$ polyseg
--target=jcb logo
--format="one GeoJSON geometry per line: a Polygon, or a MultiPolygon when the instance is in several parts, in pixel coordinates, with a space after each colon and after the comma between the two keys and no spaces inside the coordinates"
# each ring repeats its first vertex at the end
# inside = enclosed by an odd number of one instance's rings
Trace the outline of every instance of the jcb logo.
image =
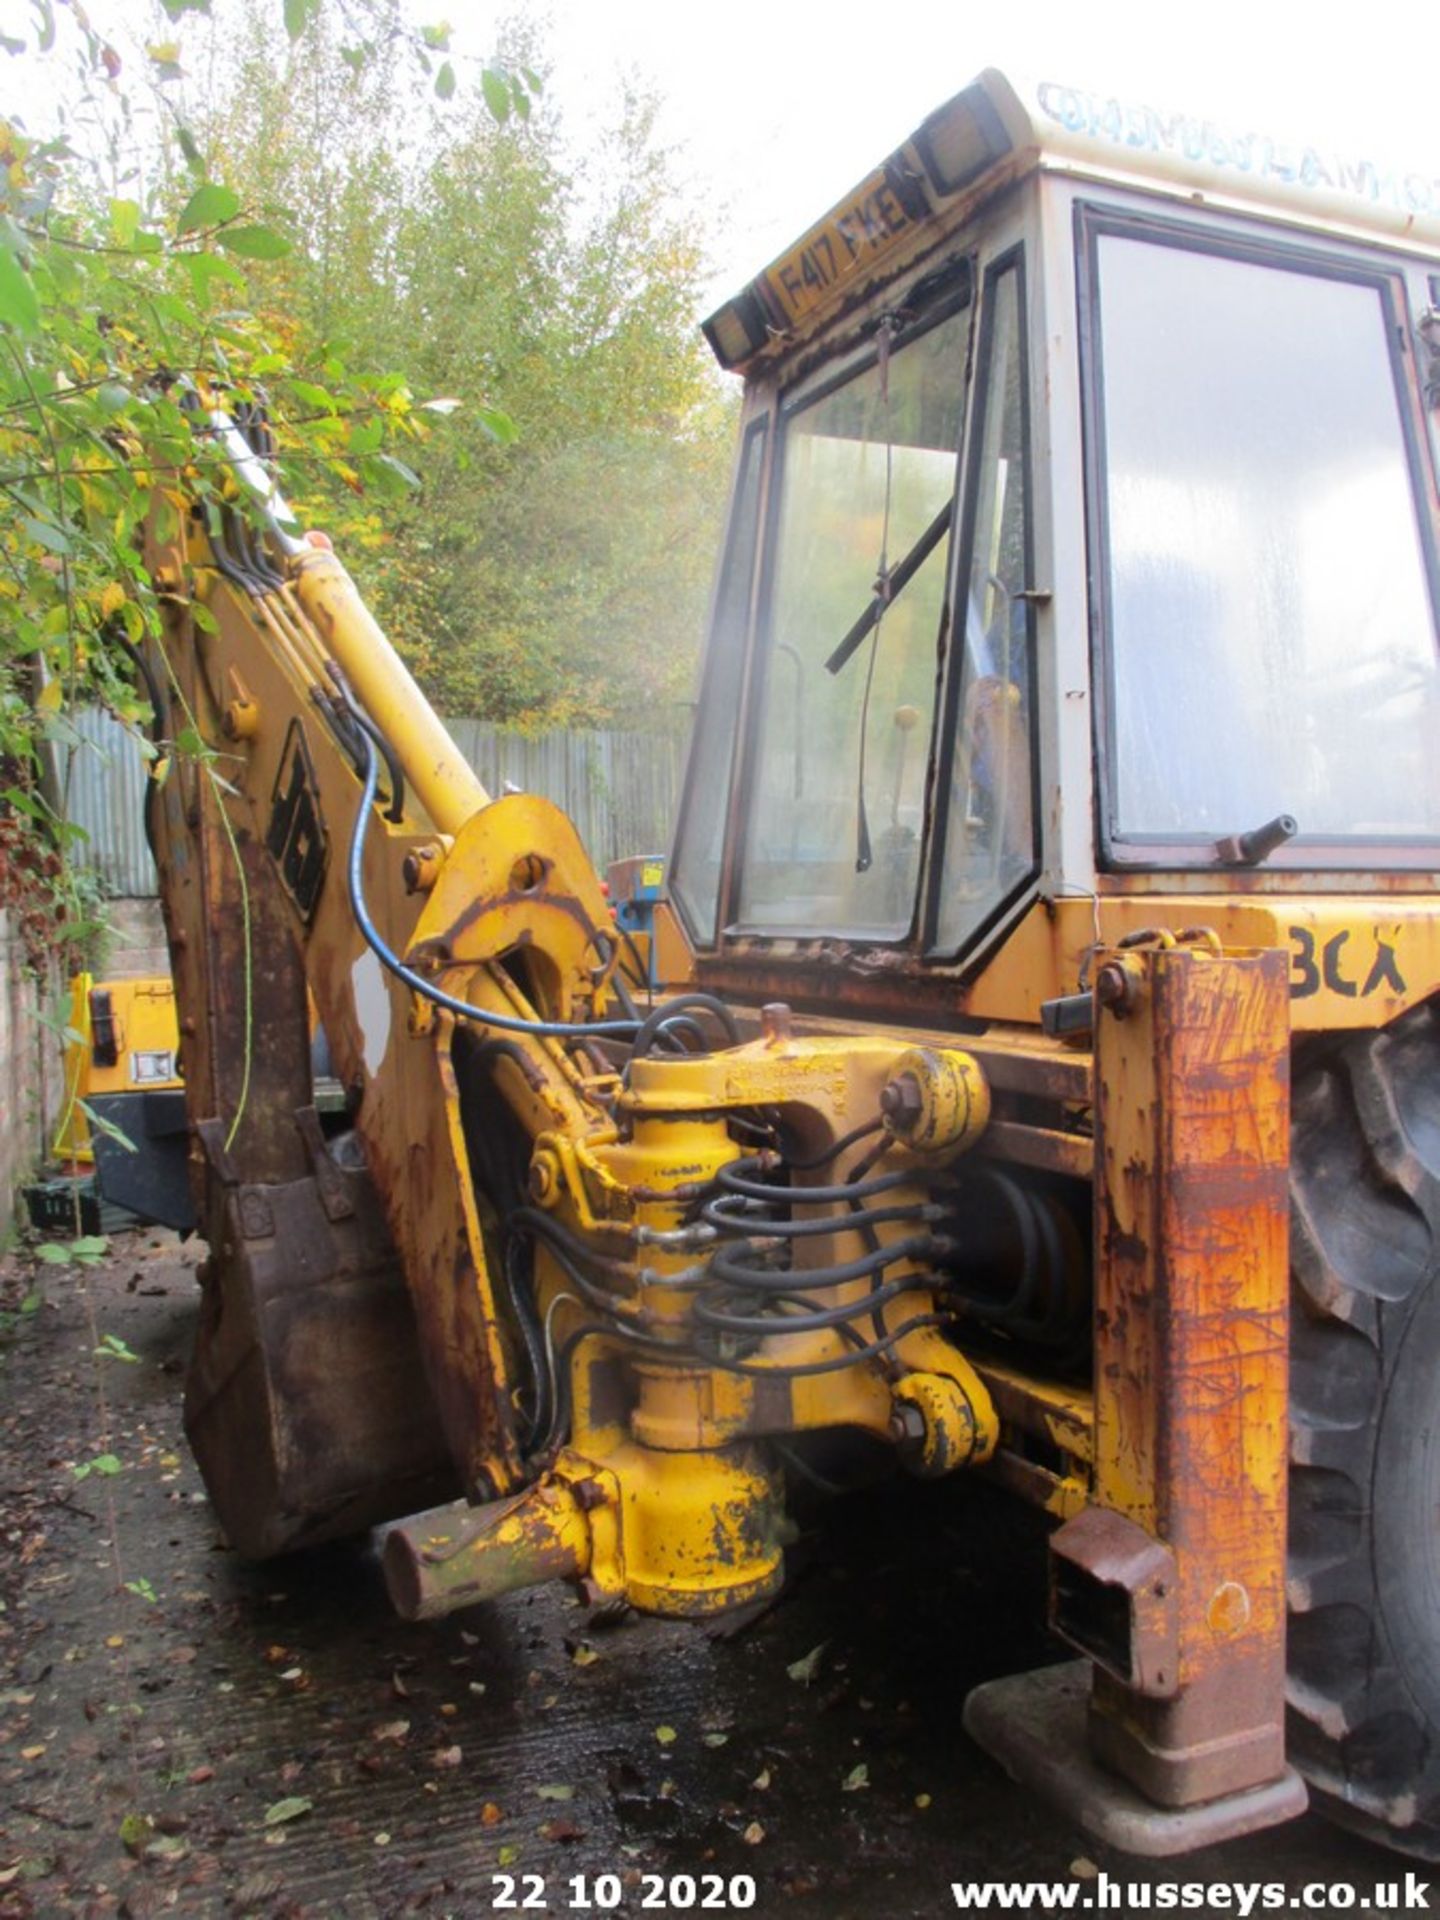
{"type": "Polygon", "coordinates": [[[1344,998],[1364,998],[1385,987],[1402,996],[1407,988],[1399,967],[1394,944],[1372,928],[1357,930],[1344,927],[1320,941],[1315,930],[1305,926],[1291,926],[1287,931],[1292,944],[1291,967],[1291,997],[1306,1000],[1324,988],[1344,998]],[[1353,931],[1356,935],[1355,947],[1350,946],[1353,931]],[[1368,950],[1373,942],[1373,956],[1368,950]]]}

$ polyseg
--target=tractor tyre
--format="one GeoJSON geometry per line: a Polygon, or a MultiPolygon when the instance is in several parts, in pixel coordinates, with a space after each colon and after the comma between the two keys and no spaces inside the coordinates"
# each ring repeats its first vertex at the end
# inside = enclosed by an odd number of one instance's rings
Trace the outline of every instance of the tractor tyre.
{"type": "Polygon", "coordinates": [[[1327,1038],[1297,1048],[1292,1106],[1292,1322],[1287,1725],[1290,1757],[1310,1783],[1317,1810],[1410,1853],[1440,1859],[1440,1281],[1440,1004],[1429,1002],[1378,1033],[1327,1038]]]}

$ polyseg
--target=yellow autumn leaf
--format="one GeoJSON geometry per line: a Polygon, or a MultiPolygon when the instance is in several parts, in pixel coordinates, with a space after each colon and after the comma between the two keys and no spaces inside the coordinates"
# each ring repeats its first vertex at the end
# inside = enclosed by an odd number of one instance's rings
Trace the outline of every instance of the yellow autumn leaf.
{"type": "Polygon", "coordinates": [[[40,711],[54,713],[60,710],[63,700],[63,686],[59,680],[51,679],[43,685],[36,699],[36,706],[40,711]]]}
{"type": "Polygon", "coordinates": [[[120,583],[112,581],[105,586],[100,596],[100,608],[102,617],[108,618],[119,610],[124,603],[126,596],[124,587],[120,583]]]}

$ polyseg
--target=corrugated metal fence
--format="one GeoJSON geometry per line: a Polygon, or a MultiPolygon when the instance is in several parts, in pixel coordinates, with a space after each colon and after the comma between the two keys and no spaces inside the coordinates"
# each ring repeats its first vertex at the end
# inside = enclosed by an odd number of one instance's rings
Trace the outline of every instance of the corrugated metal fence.
{"type": "MultiPolygon", "coordinates": [[[[551,799],[573,819],[597,867],[630,854],[663,852],[668,849],[683,765],[685,743],[682,734],[566,731],[532,737],[504,731],[472,718],[451,718],[446,725],[488,790],[498,798],[508,783],[551,799]]],[[[80,864],[98,873],[108,895],[140,898],[157,892],[157,878],[143,833],[144,760],[134,736],[105,713],[95,711],[74,717],[84,745],[75,751],[69,779],[69,815],[88,837],[76,850],[80,864]]]]}

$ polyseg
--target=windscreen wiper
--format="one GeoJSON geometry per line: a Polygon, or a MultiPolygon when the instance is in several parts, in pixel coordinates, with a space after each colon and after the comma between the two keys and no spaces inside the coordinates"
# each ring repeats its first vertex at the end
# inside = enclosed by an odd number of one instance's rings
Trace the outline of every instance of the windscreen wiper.
{"type": "Polygon", "coordinates": [[[888,608],[909,583],[941,541],[949,527],[953,501],[947,499],[941,510],[897,565],[881,576],[874,597],[825,662],[825,670],[832,675],[837,675],[853,656],[888,608]]]}
{"type": "Polygon", "coordinates": [[[1221,838],[1214,843],[1214,854],[1219,862],[1229,865],[1255,866],[1264,861],[1281,846],[1296,836],[1299,830],[1296,820],[1287,813],[1281,813],[1262,825],[1250,831],[1221,838]]]}

